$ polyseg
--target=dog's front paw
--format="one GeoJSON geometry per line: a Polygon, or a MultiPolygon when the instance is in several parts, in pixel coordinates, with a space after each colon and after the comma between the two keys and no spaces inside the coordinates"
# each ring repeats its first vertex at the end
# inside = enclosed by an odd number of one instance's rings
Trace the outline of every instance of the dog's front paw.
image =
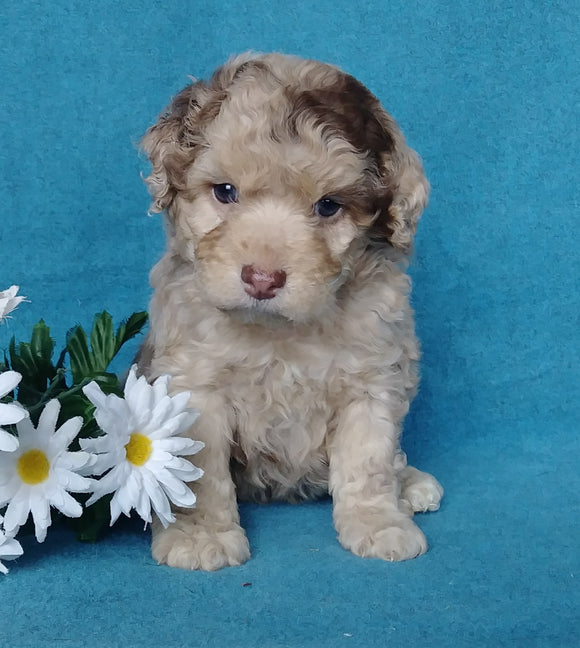
{"type": "Polygon", "coordinates": [[[428,473],[420,471],[410,466],[406,466],[401,472],[399,476],[401,487],[401,500],[409,505],[410,509],[414,512],[420,512],[435,511],[439,509],[444,490],[437,480],[433,476],[428,473]]]}
{"type": "Polygon", "coordinates": [[[227,530],[215,530],[210,527],[178,519],[177,521],[166,529],[160,528],[153,532],[152,553],[154,558],[158,563],[183,569],[213,571],[229,566],[237,566],[248,560],[250,556],[249,544],[244,531],[238,524],[227,530]]]}
{"type": "Polygon", "coordinates": [[[336,523],[340,542],[343,547],[362,557],[374,557],[389,561],[400,561],[415,558],[427,551],[427,541],[422,531],[413,522],[409,517],[400,515],[380,522],[373,519],[365,519],[353,512],[349,518],[340,523],[336,523]]]}

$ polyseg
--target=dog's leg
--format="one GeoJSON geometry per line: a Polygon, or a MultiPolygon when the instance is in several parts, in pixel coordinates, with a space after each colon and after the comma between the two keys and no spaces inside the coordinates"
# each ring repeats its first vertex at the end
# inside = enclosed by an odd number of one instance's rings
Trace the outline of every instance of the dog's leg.
{"type": "Polygon", "coordinates": [[[365,557],[376,557],[391,561],[409,559],[424,553],[428,549],[424,534],[413,522],[406,506],[401,506],[397,468],[399,426],[393,422],[387,406],[379,401],[367,399],[353,402],[342,411],[329,449],[330,469],[330,489],[334,503],[333,516],[341,545],[356,554],[365,557]]]}
{"type": "Polygon", "coordinates": [[[165,530],[158,521],[153,524],[152,554],[157,561],[175,567],[213,571],[223,567],[239,565],[247,560],[251,554],[244,530],[240,527],[235,488],[230,473],[230,447],[231,429],[226,406],[216,399],[216,403],[209,401],[204,405],[203,412],[189,433],[192,437],[205,443],[205,448],[192,459],[205,471],[203,477],[191,486],[197,497],[196,509],[179,509],[176,513],[176,521],[165,530]]]}

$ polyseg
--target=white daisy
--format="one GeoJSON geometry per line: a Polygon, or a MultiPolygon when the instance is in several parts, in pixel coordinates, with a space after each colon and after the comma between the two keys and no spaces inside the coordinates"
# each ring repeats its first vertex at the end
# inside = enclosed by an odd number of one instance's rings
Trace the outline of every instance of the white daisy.
{"type": "Polygon", "coordinates": [[[22,302],[27,298],[20,296],[16,296],[20,286],[14,285],[6,290],[0,292],[0,322],[22,302]]]}
{"type": "Polygon", "coordinates": [[[124,391],[124,399],[114,395],[105,395],[94,381],[82,389],[96,407],[94,417],[105,435],[92,439],[81,439],[81,448],[98,455],[93,474],[98,475],[110,471],[95,483],[94,493],[86,504],[91,504],[107,494],[115,492],[110,505],[112,526],[122,512],[129,517],[131,509],[135,509],[145,522],[151,522],[151,506],[165,527],[175,520],[169,501],[180,507],[194,507],[196,496],[185,483],[199,479],[204,472],[182,457],[196,453],[204,447],[204,443],[177,436],[192,425],[199,414],[187,407],[191,393],[182,392],[170,397],[167,392],[170,376],[161,376],[151,386],[143,376],[138,379],[136,375],[137,367],[132,366],[124,391]]]}
{"type": "Polygon", "coordinates": [[[7,534],[16,534],[18,528],[24,524],[30,512],[34,520],[37,542],[43,542],[51,522],[50,508],[51,504],[68,517],[80,517],[83,508],[68,492],[91,492],[92,481],[79,475],[79,471],[95,462],[95,457],[85,452],[68,452],[69,445],[77,435],[82,425],[82,417],[71,418],[56,431],[57,420],[60,410],[60,403],[53,399],[45,406],[36,429],[28,417],[16,423],[20,447],[14,452],[0,452],[0,508],[8,505],[5,514],[4,526],[7,534]]]}
{"type": "MultiPolygon", "coordinates": [[[[0,403],[0,451],[8,452],[15,451],[18,447],[18,438],[2,428],[1,425],[8,425],[17,423],[29,415],[27,411],[17,403],[0,403]]],[[[13,371],[6,371],[0,374],[0,399],[13,391],[20,381],[22,377],[20,373],[13,371]]]]}
{"type": "Polygon", "coordinates": [[[12,560],[22,555],[23,550],[19,542],[10,535],[6,535],[2,528],[2,523],[3,519],[0,515],[0,573],[7,574],[9,570],[3,565],[2,560],[12,560]]]}

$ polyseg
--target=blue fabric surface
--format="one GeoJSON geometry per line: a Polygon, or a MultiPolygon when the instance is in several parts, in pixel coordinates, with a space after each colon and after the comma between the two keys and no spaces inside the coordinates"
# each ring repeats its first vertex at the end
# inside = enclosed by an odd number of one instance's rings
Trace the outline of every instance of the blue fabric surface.
{"type": "Polygon", "coordinates": [[[25,554],[0,581],[0,647],[112,646],[362,646],[487,646],[579,646],[579,446],[580,268],[578,248],[579,100],[578,1],[339,1],[281,3],[271,0],[172,2],[35,2],[24,0],[2,3],[0,109],[0,290],[15,282],[29,299],[0,330],[0,349],[13,333],[20,338],[43,316],[60,344],[73,323],[90,324],[94,313],[106,308],[118,319],[146,307],[149,296],[147,272],[163,250],[162,220],[147,218],[148,197],[139,173],[147,169],[134,144],[189,75],[205,76],[230,55],[247,49],[284,51],[336,63],[368,84],[399,122],[411,145],[421,153],[432,185],[431,202],[420,225],[412,269],[417,326],[423,344],[422,387],[406,425],[405,439],[411,462],[434,473],[447,489],[441,512],[416,518],[431,543],[428,555],[399,565],[359,559],[340,549],[332,528],[330,502],[296,506],[242,507],[254,556],[248,564],[213,574],[188,573],[157,566],[150,557],[147,535],[130,522],[97,545],[80,545],[67,530],[52,528],[44,545],[24,539],[25,554]]]}

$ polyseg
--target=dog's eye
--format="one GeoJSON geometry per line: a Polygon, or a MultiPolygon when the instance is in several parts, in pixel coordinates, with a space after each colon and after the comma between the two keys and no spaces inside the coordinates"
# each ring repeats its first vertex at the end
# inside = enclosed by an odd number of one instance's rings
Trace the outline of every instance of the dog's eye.
{"type": "Polygon", "coordinates": [[[316,203],[314,207],[316,214],[322,218],[326,218],[330,217],[334,215],[340,210],[341,206],[338,202],[330,198],[323,198],[316,203]]]}
{"type": "Polygon", "coordinates": [[[238,192],[235,186],[229,183],[223,183],[221,184],[217,184],[213,186],[213,192],[216,199],[220,202],[225,204],[230,203],[234,203],[238,201],[238,192]]]}

